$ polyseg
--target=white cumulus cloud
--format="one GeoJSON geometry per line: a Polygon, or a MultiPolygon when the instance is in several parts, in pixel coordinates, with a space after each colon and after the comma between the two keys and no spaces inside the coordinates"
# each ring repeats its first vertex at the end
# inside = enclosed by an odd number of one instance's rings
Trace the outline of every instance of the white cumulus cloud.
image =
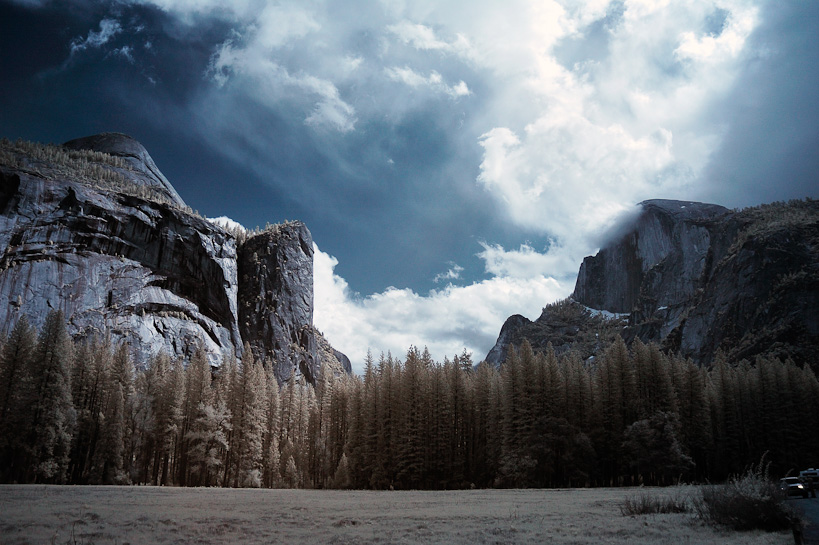
{"type": "MultiPolygon", "coordinates": [[[[474,361],[480,361],[494,344],[505,319],[512,314],[522,314],[532,319],[537,318],[545,304],[568,296],[574,286],[529,270],[524,277],[512,276],[505,273],[520,272],[513,267],[492,267],[499,275],[465,286],[448,286],[422,295],[408,289],[389,288],[383,292],[362,296],[352,292],[345,280],[334,272],[338,260],[314,246],[314,323],[325,335],[334,347],[343,352],[350,358],[355,371],[361,372],[368,348],[375,354],[390,352],[401,359],[410,346],[428,347],[433,357],[438,360],[459,354],[465,349],[472,352],[474,361]]],[[[495,248],[495,261],[503,261],[502,249],[495,248]]]]}
{"type": "Polygon", "coordinates": [[[578,260],[584,256],[574,256],[564,248],[554,247],[543,253],[538,252],[531,246],[525,243],[520,245],[519,249],[507,251],[500,245],[496,244],[492,245],[485,242],[480,242],[484,250],[477,254],[485,263],[486,272],[497,277],[507,277],[528,279],[546,276],[563,279],[571,279],[578,271],[578,260]]]}
{"type": "Polygon", "coordinates": [[[496,199],[512,222],[534,232],[550,234],[562,248],[576,248],[581,254],[594,250],[593,238],[633,203],[652,197],[687,198],[698,192],[699,176],[722,135],[722,127],[709,123],[710,108],[728,91],[741,65],[744,44],[757,23],[756,8],[740,2],[695,1],[684,3],[628,1],[620,15],[611,20],[604,35],[606,48],[595,47],[595,58],[567,64],[561,62],[558,45],[566,41],[582,43],[590,29],[589,23],[600,18],[615,5],[598,2],[593,9],[578,10],[573,2],[545,2],[541,10],[530,9],[530,21],[517,20],[507,23],[520,29],[499,51],[479,57],[499,74],[506,89],[498,92],[487,117],[507,122],[495,123],[479,139],[484,152],[478,181],[496,199]],[[725,23],[717,33],[706,30],[707,23],[718,6],[726,13],[725,23]],[[532,38],[542,36],[541,47],[533,47],[532,38]],[[527,59],[523,66],[515,58],[527,59]]]}

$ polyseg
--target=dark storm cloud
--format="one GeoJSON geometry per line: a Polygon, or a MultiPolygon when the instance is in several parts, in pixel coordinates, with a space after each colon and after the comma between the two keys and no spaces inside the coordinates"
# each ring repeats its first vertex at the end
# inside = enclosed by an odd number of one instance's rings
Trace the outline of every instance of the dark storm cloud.
{"type": "MultiPolygon", "coordinates": [[[[476,106],[471,97],[450,96],[446,92],[462,80],[464,68],[449,69],[446,59],[437,59],[437,70],[455,77],[442,76],[440,88],[434,78],[415,87],[388,77],[380,60],[385,36],[374,38],[377,30],[345,29],[324,40],[351,43],[354,47],[337,55],[354,75],[334,74],[308,42],[271,57],[268,48],[261,48],[253,28],[238,33],[241,37],[216,46],[208,76],[216,83],[190,107],[213,149],[236,163],[248,165],[273,192],[292,202],[299,217],[307,222],[320,244],[342,260],[341,269],[357,291],[372,292],[394,284],[429,288],[448,260],[473,260],[475,251],[462,243],[472,235],[489,236],[484,230],[492,228],[491,199],[474,184],[479,160],[478,133],[463,130],[464,120],[476,106]],[[402,267],[389,268],[399,261],[402,267]]],[[[400,43],[398,57],[403,67],[412,65],[410,52],[400,43]]],[[[239,213],[234,219],[248,223],[248,215],[239,213]]]]}
{"type": "Polygon", "coordinates": [[[819,43],[817,36],[819,25],[819,2],[768,2],[761,15],[762,23],[750,38],[750,47],[743,71],[726,100],[718,105],[714,115],[729,128],[703,176],[707,184],[703,189],[702,198],[730,206],[745,206],[778,200],[819,196],[819,63],[819,43]]]}
{"type": "Polygon", "coordinates": [[[141,139],[191,207],[213,216],[226,215],[251,226],[298,217],[309,224],[317,240],[341,259],[342,269],[358,291],[371,292],[393,284],[429,289],[450,260],[465,262],[469,271],[482,273],[473,255],[478,248],[462,243],[475,237],[506,241],[504,228],[494,219],[491,197],[474,184],[480,160],[479,133],[468,125],[482,97],[469,96],[464,78],[481,90],[480,79],[436,38],[432,44],[403,39],[382,15],[364,19],[345,9],[316,14],[309,9],[285,8],[255,17],[206,10],[180,15],[172,10],[133,3],[90,3],[77,13],[53,3],[33,11],[2,3],[20,35],[6,34],[9,48],[43,56],[35,63],[8,67],[4,72],[21,77],[20,85],[6,90],[17,108],[6,112],[3,124],[8,136],[60,141],[95,132],[120,130],[141,139]],[[259,198],[240,203],[234,194],[252,194],[254,185],[259,198]],[[58,36],[51,44],[38,42],[36,28],[46,36],[58,36]],[[391,271],[385,264],[402,261],[402,267],[391,271]]]}

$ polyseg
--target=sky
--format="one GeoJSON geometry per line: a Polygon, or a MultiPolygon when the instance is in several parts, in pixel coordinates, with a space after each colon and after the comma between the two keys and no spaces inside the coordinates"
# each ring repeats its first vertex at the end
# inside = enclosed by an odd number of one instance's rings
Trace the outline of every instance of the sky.
{"type": "Polygon", "coordinates": [[[709,0],[504,0],[279,0],[136,0],[98,1],[0,0],[0,136],[56,143],[105,131],[125,132],[141,142],[186,202],[207,217],[225,216],[248,227],[297,219],[308,225],[314,239],[315,326],[361,370],[367,350],[401,357],[411,345],[428,348],[437,361],[469,350],[479,362],[494,344],[505,318],[516,313],[536,320],[543,306],[571,294],[582,258],[597,252],[608,231],[645,199],[664,198],[711,202],[734,208],[793,198],[819,197],[819,1],[709,0]]]}

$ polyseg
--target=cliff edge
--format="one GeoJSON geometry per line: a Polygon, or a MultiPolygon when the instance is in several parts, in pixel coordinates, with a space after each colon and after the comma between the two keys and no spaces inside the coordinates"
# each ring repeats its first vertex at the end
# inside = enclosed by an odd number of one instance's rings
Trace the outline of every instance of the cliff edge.
{"type": "Polygon", "coordinates": [[[314,382],[323,364],[345,372],[343,359],[318,349],[320,335],[313,327],[312,239],[307,227],[297,221],[271,228],[239,241],[229,232],[192,212],[163,175],[142,145],[126,135],[110,133],[69,141],[64,146],[46,146],[24,142],[0,141],[0,302],[0,331],[7,332],[23,314],[37,327],[41,327],[50,308],[64,310],[70,332],[76,339],[109,333],[115,341],[127,341],[141,362],[161,350],[186,360],[201,346],[216,367],[231,350],[241,358],[245,342],[259,359],[273,363],[280,381],[299,374],[314,382]]]}
{"type": "MultiPolygon", "coordinates": [[[[582,308],[591,316],[603,313],[628,343],[638,337],[644,342],[656,342],[669,352],[676,353],[707,366],[721,352],[732,362],[764,355],[816,366],[819,354],[819,202],[810,200],[775,203],[733,212],[718,205],[685,201],[651,200],[641,203],[638,216],[592,256],[584,258],[572,297],[564,304],[577,306],[575,328],[588,331],[582,308]]],[[[539,320],[520,325],[512,324],[500,337],[515,338],[517,346],[525,337],[538,346],[551,341],[547,332],[554,324],[547,306],[539,320]]],[[[500,363],[497,357],[510,343],[493,348],[491,363],[500,363]]]]}

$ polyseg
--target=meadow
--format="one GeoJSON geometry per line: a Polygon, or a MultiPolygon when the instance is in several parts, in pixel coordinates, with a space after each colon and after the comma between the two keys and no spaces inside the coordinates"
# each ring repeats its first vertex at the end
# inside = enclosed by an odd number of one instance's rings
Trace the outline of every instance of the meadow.
{"type": "MultiPolygon", "coordinates": [[[[511,543],[594,544],[606,545],[644,543],[681,545],[711,543],[765,545],[793,543],[792,533],[738,532],[723,531],[707,526],[689,514],[623,516],[619,510],[625,498],[639,492],[633,488],[523,489],[439,491],[362,491],[273,489],[188,488],[140,486],[0,485],[0,545],[47,544],[123,544],[317,543],[340,544],[351,543],[511,543]]],[[[645,488],[655,495],[684,495],[697,493],[695,487],[645,488]]]]}

